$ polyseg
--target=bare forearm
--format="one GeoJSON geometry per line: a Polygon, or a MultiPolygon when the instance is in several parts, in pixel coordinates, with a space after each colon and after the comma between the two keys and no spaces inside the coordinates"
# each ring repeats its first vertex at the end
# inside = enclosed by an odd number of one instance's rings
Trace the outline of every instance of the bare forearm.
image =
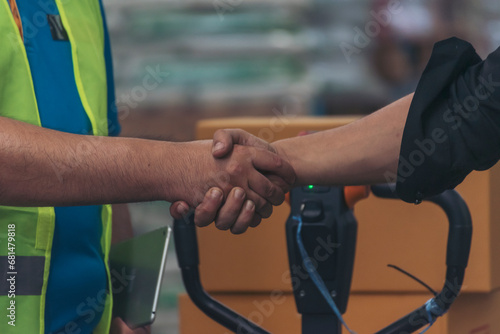
{"type": "Polygon", "coordinates": [[[387,182],[387,176],[396,174],[401,141],[406,119],[413,95],[411,94],[354,123],[338,128],[305,136],[282,140],[274,143],[275,147],[283,154],[287,156],[297,175],[297,184],[327,184],[331,185],[362,184],[370,184],[382,182],[387,182]]]}
{"type": "Polygon", "coordinates": [[[52,206],[115,203],[164,199],[173,199],[177,197],[176,191],[182,178],[180,174],[184,159],[180,144],[125,138],[94,137],[69,134],[42,128],[0,117],[0,204],[22,206],[52,206]]]}

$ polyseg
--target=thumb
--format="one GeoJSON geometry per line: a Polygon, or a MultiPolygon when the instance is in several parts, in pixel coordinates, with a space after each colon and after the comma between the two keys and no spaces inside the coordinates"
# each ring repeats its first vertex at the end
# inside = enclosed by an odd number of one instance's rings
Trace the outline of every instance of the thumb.
{"type": "Polygon", "coordinates": [[[232,151],[234,145],[252,146],[253,147],[260,148],[276,153],[274,148],[270,144],[263,140],[243,130],[239,129],[226,129],[224,130],[217,130],[214,134],[213,141],[212,154],[214,158],[222,158],[228,154],[232,151]]]}
{"type": "Polygon", "coordinates": [[[186,215],[189,213],[189,206],[186,202],[182,201],[178,201],[171,204],[170,208],[170,212],[171,216],[175,219],[181,219],[186,215]]]}
{"type": "Polygon", "coordinates": [[[234,144],[238,144],[239,137],[235,131],[231,130],[218,130],[214,133],[212,150],[212,154],[214,158],[222,158],[231,152],[234,144]]]}

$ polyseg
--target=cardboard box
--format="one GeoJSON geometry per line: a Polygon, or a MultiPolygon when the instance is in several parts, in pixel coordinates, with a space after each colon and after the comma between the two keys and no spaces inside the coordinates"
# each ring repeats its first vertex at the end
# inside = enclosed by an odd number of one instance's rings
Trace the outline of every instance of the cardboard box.
{"type": "MultiPolygon", "coordinates": [[[[262,294],[216,294],[212,296],[232,308],[239,313],[274,334],[301,334],[301,317],[296,311],[293,295],[276,290],[272,293],[262,294]]],[[[374,333],[407,314],[425,303],[432,296],[428,294],[353,294],[350,299],[348,308],[345,318],[347,325],[356,332],[361,334],[374,333]]],[[[437,320],[430,330],[425,334],[493,334],[500,333],[500,291],[487,294],[465,294],[460,296],[447,314],[437,320]]],[[[186,295],[181,295],[179,299],[180,323],[180,334],[230,334],[230,331],[215,323],[196,308],[186,295]]]]}
{"type": "MultiPolygon", "coordinates": [[[[415,275],[437,290],[442,288],[445,272],[445,257],[448,223],[444,213],[433,204],[425,203],[417,206],[399,201],[378,199],[372,196],[356,205],[355,212],[359,226],[352,292],[398,292],[421,293],[426,290],[411,279],[387,267],[387,263],[397,265],[415,275]]],[[[284,226],[289,213],[288,204],[277,207],[269,219],[263,221],[259,227],[239,236],[217,230],[212,226],[198,230],[202,281],[206,289],[213,292],[267,292],[275,290],[290,292],[291,288],[287,258],[284,226]]],[[[471,255],[463,289],[464,293],[489,292],[500,287],[500,232],[500,169],[498,165],[487,171],[473,173],[457,189],[467,202],[472,215],[474,228],[471,255]]],[[[270,141],[297,135],[302,130],[325,130],[352,122],[355,118],[350,117],[302,118],[276,118],[237,118],[201,121],[198,125],[198,139],[209,139],[218,128],[241,128],[270,141]]]]}

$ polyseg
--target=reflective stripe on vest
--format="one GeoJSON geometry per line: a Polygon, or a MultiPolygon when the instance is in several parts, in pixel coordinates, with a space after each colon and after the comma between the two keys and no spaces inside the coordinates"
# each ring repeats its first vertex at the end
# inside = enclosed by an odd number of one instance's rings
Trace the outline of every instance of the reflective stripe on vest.
{"type": "MultiPolygon", "coordinates": [[[[0,333],[37,333],[44,334],[45,308],[45,300],[50,264],[52,242],[55,220],[54,208],[50,207],[36,208],[0,207],[0,239],[5,247],[0,247],[0,316],[0,333]],[[14,274],[8,274],[9,250],[7,246],[10,224],[15,225],[15,249],[16,263],[14,269],[18,273],[15,280],[16,291],[15,298],[9,295],[12,280],[8,281],[14,274]],[[10,319],[4,315],[15,315],[15,327],[7,323],[10,319]]],[[[71,44],[75,81],[83,105],[91,124],[94,135],[106,136],[108,131],[107,108],[107,89],[104,50],[104,37],[100,7],[98,0],[55,0],[71,44]]],[[[0,69],[1,73],[0,88],[0,115],[35,125],[41,126],[40,118],[29,65],[23,42],[7,1],[0,1],[0,69]]],[[[111,207],[104,204],[102,212],[103,230],[101,244],[105,257],[106,270],[109,278],[108,256],[111,240],[111,207]]],[[[94,333],[99,334],[108,334],[111,320],[112,299],[108,296],[103,316],[94,333]]],[[[109,279],[109,291],[112,291],[109,279]]]]}

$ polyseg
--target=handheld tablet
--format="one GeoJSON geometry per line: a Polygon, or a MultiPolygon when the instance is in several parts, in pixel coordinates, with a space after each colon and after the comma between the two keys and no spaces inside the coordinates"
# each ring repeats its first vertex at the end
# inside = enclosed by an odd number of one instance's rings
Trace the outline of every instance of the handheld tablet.
{"type": "Polygon", "coordinates": [[[171,231],[170,227],[164,227],[119,243],[112,245],[109,256],[110,271],[113,289],[113,316],[121,318],[132,329],[153,323],[159,296],[163,274],[167,256],[167,252],[171,231]]]}

